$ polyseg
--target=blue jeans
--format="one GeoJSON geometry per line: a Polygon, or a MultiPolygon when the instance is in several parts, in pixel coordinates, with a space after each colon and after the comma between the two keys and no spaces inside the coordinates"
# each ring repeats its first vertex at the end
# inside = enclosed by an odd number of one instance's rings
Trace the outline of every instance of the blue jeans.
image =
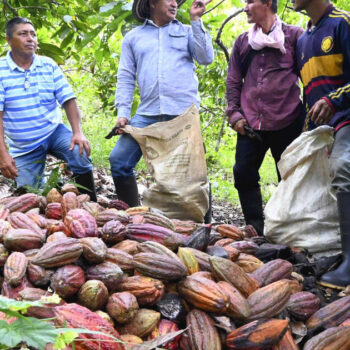
{"type": "Polygon", "coordinates": [[[79,148],[76,144],[71,152],[69,149],[71,140],[73,133],[64,124],[60,124],[52,134],[38,147],[29,153],[18,157],[14,158],[18,172],[18,176],[16,179],[17,187],[28,185],[34,187],[43,183],[43,179],[42,176],[44,171],[46,158],[47,154],[51,154],[57,158],[66,161],[71,171],[76,174],[84,174],[92,170],[92,165],[91,160],[84,151],[83,155],[79,155],[79,148]]]}
{"type": "MultiPolygon", "coordinates": [[[[109,159],[111,167],[111,171],[113,178],[121,179],[127,177],[134,175],[134,169],[143,154],[138,144],[131,135],[127,134],[122,134],[119,138],[117,142],[110,155],[109,159]]],[[[178,116],[174,115],[165,115],[151,116],[141,115],[135,114],[133,118],[130,120],[129,125],[134,127],[143,128],[157,122],[162,122],[171,120],[178,116]]]]}

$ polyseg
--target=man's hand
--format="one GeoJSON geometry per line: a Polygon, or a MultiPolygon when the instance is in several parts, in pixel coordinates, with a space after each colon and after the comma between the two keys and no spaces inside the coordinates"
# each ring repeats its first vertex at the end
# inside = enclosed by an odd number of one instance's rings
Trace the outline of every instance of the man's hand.
{"type": "Polygon", "coordinates": [[[1,173],[4,177],[8,178],[13,179],[18,176],[18,173],[14,159],[7,153],[7,154],[1,156],[0,163],[0,167],[1,173]]]}
{"type": "Polygon", "coordinates": [[[321,124],[328,124],[334,114],[331,108],[328,103],[324,99],[320,99],[313,105],[312,109],[308,112],[308,116],[311,117],[311,120],[320,125],[321,124]]]}
{"type": "Polygon", "coordinates": [[[121,128],[121,129],[118,129],[118,133],[121,134],[125,133],[124,132],[122,129],[123,128],[127,125],[129,121],[128,120],[127,118],[123,117],[119,117],[117,121],[115,126],[121,128]]]}
{"type": "Polygon", "coordinates": [[[245,135],[246,134],[244,128],[245,125],[247,125],[247,121],[245,119],[241,119],[239,120],[232,126],[231,126],[235,131],[241,135],[245,135]]]}
{"type": "Polygon", "coordinates": [[[89,142],[83,133],[73,133],[69,150],[72,151],[75,145],[78,145],[79,147],[79,152],[81,156],[83,153],[84,148],[88,157],[89,155],[90,157],[91,151],[91,150],[89,142]]]}
{"type": "Polygon", "coordinates": [[[194,0],[190,9],[190,18],[195,21],[200,19],[205,11],[206,7],[206,5],[210,3],[213,0],[204,0],[206,1],[200,0],[194,0]]]}

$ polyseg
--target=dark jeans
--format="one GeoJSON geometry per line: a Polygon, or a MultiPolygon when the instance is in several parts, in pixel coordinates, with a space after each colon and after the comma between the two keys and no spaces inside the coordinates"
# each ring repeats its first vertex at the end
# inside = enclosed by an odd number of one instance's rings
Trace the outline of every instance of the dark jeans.
{"type": "Polygon", "coordinates": [[[300,120],[298,119],[285,128],[277,131],[263,131],[255,130],[262,138],[263,142],[262,143],[255,139],[252,139],[245,135],[238,134],[237,139],[235,163],[233,170],[234,176],[235,186],[239,192],[243,192],[248,191],[254,188],[259,188],[259,179],[260,181],[259,169],[269,148],[275,161],[278,178],[280,182],[280,175],[277,168],[277,163],[280,159],[282,153],[291,142],[300,135],[302,127],[300,120]]]}

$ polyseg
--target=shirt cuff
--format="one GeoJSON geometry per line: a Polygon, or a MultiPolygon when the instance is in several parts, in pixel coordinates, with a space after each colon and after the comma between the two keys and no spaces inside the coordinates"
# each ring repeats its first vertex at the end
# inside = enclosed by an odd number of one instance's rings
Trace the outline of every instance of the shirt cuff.
{"type": "Polygon", "coordinates": [[[197,30],[201,29],[205,34],[206,30],[202,21],[203,20],[191,20],[191,24],[192,28],[194,31],[197,30]]]}

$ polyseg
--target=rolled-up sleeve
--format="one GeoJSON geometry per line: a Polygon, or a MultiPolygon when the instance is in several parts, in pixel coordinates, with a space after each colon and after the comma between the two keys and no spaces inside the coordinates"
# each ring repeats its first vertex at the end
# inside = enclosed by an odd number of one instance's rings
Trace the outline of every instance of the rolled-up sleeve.
{"type": "Polygon", "coordinates": [[[243,82],[243,78],[241,72],[240,65],[239,48],[239,37],[235,42],[230,59],[228,69],[226,84],[226,97],[228,104],[228,106],[226,110],[226,114],[229,118],[229,123],[232,125],[240,119],[244,118],[241,112],[240,105],[241,107],[241,94],[243,82]]]}
{"type": "Polygon", "coordinates": [[[192,56],[198,63],[204,65],[208,65],[212,63],[214,59],[214,52],[211,38],[208,32],[204,28],[202,23],[199,19],[198,21],[191,21],[191,29],[189,35],[189,45],[192,56]]]}
{"type": "Polygon", "coordinates": [[[132,49],[130,43],[129,38],[126,36],[123,41],[122,46],[121,54],[117,76],[117,86],[115,100],[115,106],[118,112],[118,117],[123,117],[130,118],[131,109],[135,87],[136,71],[136,65],[135,60],[132,49]]]}

